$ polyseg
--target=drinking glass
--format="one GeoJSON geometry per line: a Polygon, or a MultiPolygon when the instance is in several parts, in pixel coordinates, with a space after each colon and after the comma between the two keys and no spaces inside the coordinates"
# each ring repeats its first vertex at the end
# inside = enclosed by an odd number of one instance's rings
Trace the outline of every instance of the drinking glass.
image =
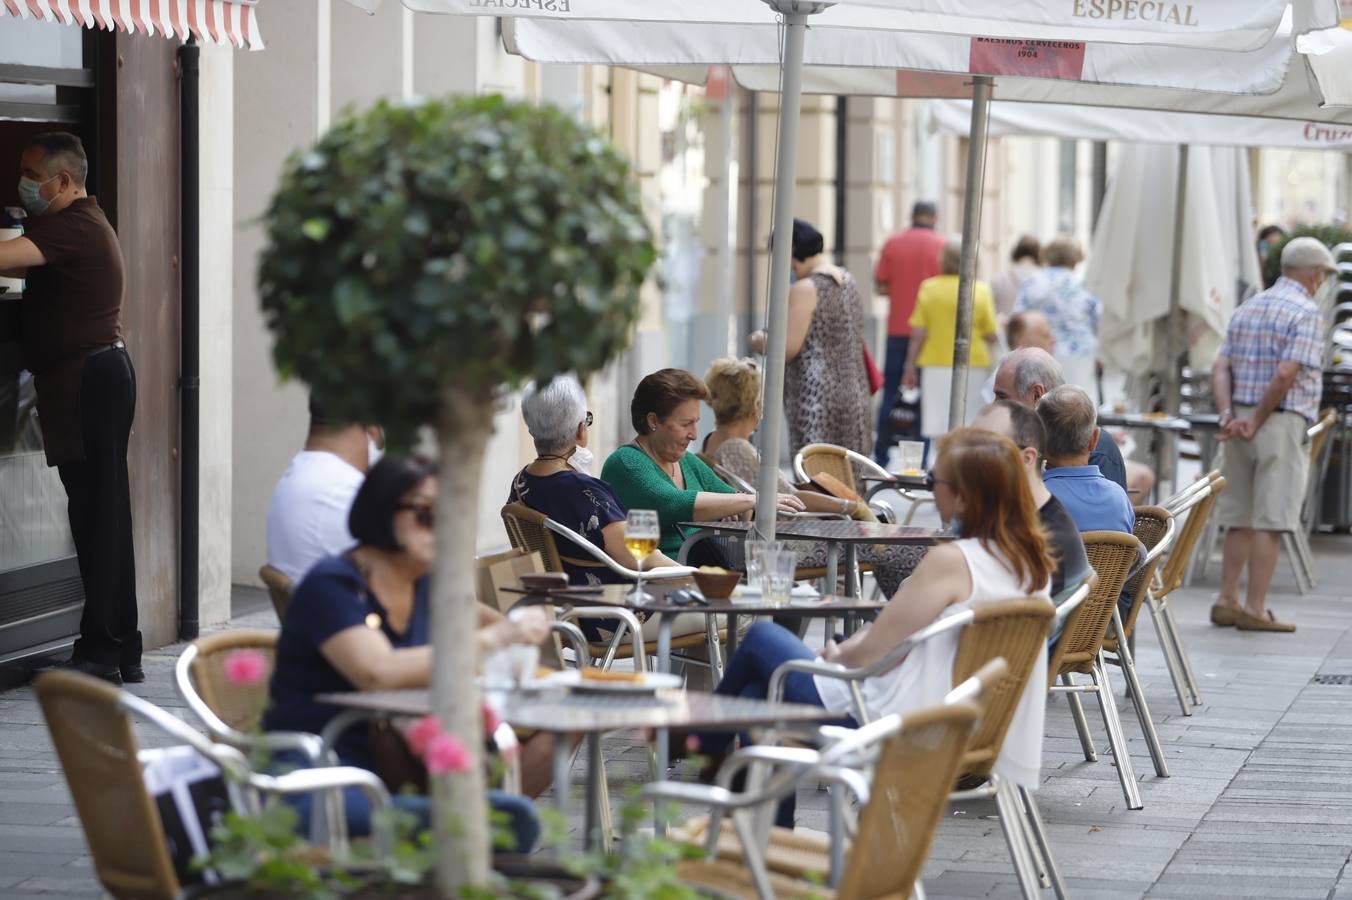
{"type": "Polygon", "coordinates": [[[653,510],[634,509],[629,511],[626,523],[624,539],[625,547],[634,558],[640,573],[635,587],[629,596],[633,601],[644,601],[652,598],[643,589],[641,570],[640,566],[643,559],[655,551],[660,540],[660,527],[657,512],[653,510]]]}
{"type": "Polygon", "coordinates": [[[748,587],[758,591],[763,590],[763,562],[766,552],[778,552],[784,549],[784,543],[779,541],[750,540],[744,543],[745,561],[748,587]]]}
{"type": "Polygon", "coordinates": [[[768,606],[787,606],[793,586],[797,560],[796,551],[785,549],[774,552],[769,552],[764,555],[763,568],[764,585],[762,599],[768,606]]]}
{"type": "Polygon", "coordinates": [[[925,446],[923,442],[913,441],[898,441],[901,473],[905,475],[918,475],[923,473],[923,463],[925,446]]]}

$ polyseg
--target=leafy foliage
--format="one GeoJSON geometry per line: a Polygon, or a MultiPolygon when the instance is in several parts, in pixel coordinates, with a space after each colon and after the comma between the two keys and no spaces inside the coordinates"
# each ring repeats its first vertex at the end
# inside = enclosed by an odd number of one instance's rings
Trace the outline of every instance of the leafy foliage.
{"type": "Polygon", "coordinates": [[[285,802],[268,805],[259,815],[249,816],[232,811],[211,829],[212,849],[210,855],[195,861],[198,866],[214,869],[225,882],[241,882],[251,890],[272,891],[284,896],[294,895],[326,900],[337,897],[355,882],[341,870],[326,875],[317,866],[313,848],[298,838],[299,813],[285,802]]]}
{"type": "Polygon", "coordinates": [[[1340,225],[1326,224],[1328,225],[1304,225],[1293,228],[1281,242],[1270,248],[1262,262],[1262,274],[1264,286],[1269,288],[1281,274],[1281,266],[1280,262],[1281,252],[1289,241],[1297,237],[1310,236],[1317,238],[1331,248],[1341,243],[1352,242],[1352,231],[1340,225]]]}
{"type": "Polygon", "coordinates": [[[274,358],[283,377],[298,376],[316,390],[335,418],[383,423],[395,448],[407,447],[417,426],[435,422],[443,390],[452,386],[478,392],[566,371],[590,374],[625,347],[639,311],[639,289],[656,255],[628,164],[600,135],[559,111],[490,95],[399,105],[386,102],[338,121],[313,149],[292,155],[266,215],[267,241],[259,268],[260,302],[275,339],[274,358]]]}

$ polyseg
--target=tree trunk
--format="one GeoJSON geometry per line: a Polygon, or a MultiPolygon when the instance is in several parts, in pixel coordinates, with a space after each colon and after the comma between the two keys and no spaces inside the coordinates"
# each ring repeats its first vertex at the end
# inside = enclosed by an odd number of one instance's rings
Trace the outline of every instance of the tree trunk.
{"type": "Polygon", "coordinates": [[[483,457],[493,426],[493,403],[490,391],[477,395],[462,389],[448,389],[443,397],[439,430],[440,461],[436,522],[438,542],[431,592],[431,631],[434,654],[431,701],[444,729],[464,742],[474,761],[467,773],[432,777],[433,819],[438,858],[437,881],[443,897],[453,897],[461,885],[487,886],[489,877],[491,848],[482,760],[483,737],[478,684],[477,611],[474,559],[476,554],[479,484],[483,457]]]}

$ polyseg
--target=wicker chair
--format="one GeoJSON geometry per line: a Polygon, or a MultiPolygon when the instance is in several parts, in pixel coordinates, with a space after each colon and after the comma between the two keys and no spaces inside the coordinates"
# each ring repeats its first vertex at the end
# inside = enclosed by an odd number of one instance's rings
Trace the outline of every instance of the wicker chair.
{"type": "Polygon", "coordinates": [[[1158,570],[1155,584],[1147,600],[1184,716],[1191,715],[1193,706],[1201,705],[1203,701],[1198,680],[1181,637],[1181,633],[1171,607],[1170,598],[1174,591],[1185,585],[1199,544],[1203,542],[1217,497],[1226,487],[1226,479],[1216,471],[1212,471],[1186,492],[1175,505],[1164,505],[1177,519],[1186,516],[1178,532],[1172,549],[1158,570]]]}
{"type": "Polygon", "coordinates": [[[721,856],[679,865],[681,881],[739,897],[799,897],[888,898],[909,896],[916,885],[947,798],[947,786],[955,776],[961,752],[981,712],[976,704],[964,699],[951,703],[878,720],[846,735],[820,751],[784,748],[748,748],[731,757],[718,774],[718,785],[708,786],[665,782],[645,787],[645,799],[705,805],[719,814],[704,836],[713,852],[724,844],[718,826],[724,814],[732,819],[739,841],[741,860],[721,856]],[[770,871],[752,827],[752,815],[805,784],[823,780],[838,784],[854,792],[862,806],[856,840],[841,871],[838,889],[830,892],[811,882],[770,871]],[[773,775],[762,789],[734,794],[726,787],[737,772],[757,761],[778,763],[786,770],[773,775]],[[856,770],[880,744],[871,784],[856,770]]]}
{"type": "MultiPolygon", "coordinates": [[[[1139,558],[1141,542],[1133,536],[1111,531],[1083,532],[1086,554],[1098,577],[1088,598],[1066,622],[1066,626],[1054,649],[1048,672],[1051,691],[1067,695],[1086,760],[1095,762],[1097,758],[1078,693],[1093,693],[1097,697],[1125,798],[1130,809],[1140,809],[1142,805],[1119,714],[1102,655],[1102,648],[1108,628],[1118,629],[1117,601],[1132,568],[1139,558]],[[1090,675],[1090,683],[1077,685],[1072,677],[1077,674],[1090,675]]],[[[1145,713],[1144,723],[1149,723],[1148,711],[1138,697],[1138,711],[1145,713]]],[[[1163,766],[1162,752],[1156,759],[1157,770],[1163,766]]]]}
{"type": "MultiPolygon", "coordinates": [[[[872,459],[855,451],[837,445],[825,443],[813,443],[805,446],[795,455],[793,462],[794,477],[801,483],[808,481],[819,472],[829,474],[844,484],[853,487],[861,496],[868,497],[887,485],[871,490],[860,483],[859,472],[886,478],[891,474],[872,459]]],[[[933,496],[900,488],[893,488],[910,504],[902,524],[910,524],[917,509],[924,504],[933,502],[933,496]]],[[[886,519],[891,517],[891,508],[880,506],[873,509],[874,514],[886,519]]]]}
{"type": "Polygon", "coordinates": [[[696,453],[697,457],[709,467],[718,477],[735,490],[742,493],[756,493],[756,487],[719,463],[711,455],[704,453],[696,453]]]}
{"type": "Polygon", "coordinates": [[[893,651],[871,666],[853,669],[814,660],[790,660],[774,671],[769,686],[770,699],[782,699],[784,679],[793,671],[847,681],[854,703],[853,714],[857,722],[866,723],[870,718],[859,686],[863,680],[892,668],[922,642],[953,630],[961,630],[952,673],[953,683],[961,683],[992,660],[1002,657],[1008,666],[1008,674],[991,688],[988,706],[958,768],[958,775],[989,779],[984,787],[953,793],[952,800],[995,799],[1001,811],[1001,823],[1014,867],[1026,896],[1037,896],[1040,880],[1056,885],[1060,883],[1032,793],[999,778],[993,770],[1005,737],[1038,657],[1046,652],[1046,642],[1056,608],[1044,598],[1031,598],[983,605],[947,616],[913,634],[893,651]]]}
{"type": "Polygon", "coordinates": [[[1135,625],[1141,609],[1152,602],[1151,593],[1156,574],[1177,535],[1176,518],[1161,506],[1139,506],[1134,509],[1136,518],[1134,534],[1148,550],[1144,562],[1127,583],[1126,590],[1132,599],[1126,619],[1117,624],[1125,639],[1125,650],[1119,650],[1118,628],[1110,629],[1103,642],[1104,661],[1122,669],[1136,712],[1155,762],[1157,773],[1163,776],[1167,766],[1159,752],[1158,734],[1147,711],[1135,664],[1135,625]]]}
{"type": "Polygon", "coordinates": [[[281,571],[265,563],[259,570],[259,576],[267,590],[279,622],[283,621],[288,607],[293,585],[292,580],[281,571]]]}
{"type": "MultiPolygon", "coordinates": [[[[368,794],[375,812],[387,809],[391,799],[377,775],[348,766],[305,770],[278,776],[254,774],[238,750],[212,742],[173,715],[147,701],[91,677],[69,672],[51,671],[40,675],[33,684],[86,836],[97,875],[103,887],[116,898],[177,898],[183,893],[170,856],[160,815],[143,779],[142,765],[160,751],[140,751],[132,717],[152,725],[177,743],[188,745],[223,770],[233,807],[243,812],[257,813],[265,796],[305,793],[358,787],[368,794]]],[[[389,834],[382,829],[376,833],[380,853],[389,853],[389,834]]]]}
{"type": "MultiPolygon", "coordinates": [[[[763,848],[765,865],[772,872],[796,878],[808,878],[828,874],[828,884],[838,885],[843,874],[847,840],[844,811],[839,790],[833,790],[831,820],[834,829],[830,834],[779,827],[770,828],[768,841],[763,848]]],[[[738,835],[724,831],[712,837],[709,832],[710,818],[698,817],[685,822],[673,835],[680,840],[694,844],[704,844],[707,853],[721,859],[746,860],[738,835]]],[[[1008,674],[1008,667],[1002,658],[990,662],[971,677],[953,689],[945,698],[945,704],[972,703],[984,713],[991,691],[1008,674]]],[[[849,730],[827,726],[821,729],[823,737],[838,736],[849,730]]],[[[771,757],[778,755],[778,750],[758,748],[744,758],[751,758],[763,753],[771,757]]],[[[851,832],[857,835],[862,830],[857,823],[851,832]]],[[[718,779],[720,784],[730,780],[730,776],[718,779]]],[[[884,855],[889,855],[896,848],[887,848],[884,855]]]]}
{"type": "MultiPolygon", "coordinates": [[[[683,579],[691,576],[695,570],[689,566],[669,567],[639,573],[621,566],[583,536],[521,503],[514,502],[503,506],[501,513],[512,547],[540,553],[548,572],[564,572],[563,562],[584,568],[606,569],[634,581],[641,574],[645,581],[683,579]],[[562,557],[554,535],[561,535],[591,555],[592,559],[562,557]]],[[[637,665],[656,652],[656,641],[625,640],[626,635],[635,632],[637,623],[632,613],[616,608],[608,616],[602,607],[560,612],[562,621],[585,619],[609,620],[617,626],[610,642],[589,642],[589,653],[601,668],[608,669],[615,659],[634,659],[637,665]]],[[[726,640],[726,631],[716,628],[714,617],[706,617],[706,632],[677,636],[672,639],[672,651],[687,663],[713,667],[718,681],[722,670],[721,642],[726,640]],[[708,655],[707,661],[692,657],[689,652],[704,646],[708,655]]]]}
{"type": "Polygon", "coordinates": [[[323,763],[322,746],[317,736],[303,733],[277,732],[265,734],[258,731],[267,702],[278,632],[252,629],[221,632],[205,636],[188,645],[177,660],[175,667],[176,688],[185,703],[213,739],[249,753],[262,749],[272,752],[291,750],[301,751],[314,767],[323,763]],[[254,685],[237,685],[227,681],[226,662],[235,651],[256,651],[267,661],[267,676],[254,685]]]}

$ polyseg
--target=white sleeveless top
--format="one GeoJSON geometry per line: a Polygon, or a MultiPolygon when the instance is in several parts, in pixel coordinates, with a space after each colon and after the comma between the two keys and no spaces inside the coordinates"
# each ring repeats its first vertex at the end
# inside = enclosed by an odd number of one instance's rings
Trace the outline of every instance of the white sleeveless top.
{"type": "MultiPolygon", "coordinates": [[[[945,632],[919,645],[896,668],[865,680],[860,686],[866,708],[873,719],[939,703],[953,687],[951,675],[961,631],[945,632]]],[[[1039,653],[995,766],[995,773],[1031,790],[1038,787],[1047,689],[1047,654],[1039,653]]],[[[948,606],[940,615],[940,619],[983,604],[1024,598],[1029,595],[1000,558],[984,548],[975,537],[952,542],[966,558],[974,588],[968,600],[948,606]]],[[[818,677],[813,680],[827,709],[854,709],[846,681],[818,677]]],[[[1050,580],[1041,590],[1031,595],[1050,598],[1050,580]]]]}

